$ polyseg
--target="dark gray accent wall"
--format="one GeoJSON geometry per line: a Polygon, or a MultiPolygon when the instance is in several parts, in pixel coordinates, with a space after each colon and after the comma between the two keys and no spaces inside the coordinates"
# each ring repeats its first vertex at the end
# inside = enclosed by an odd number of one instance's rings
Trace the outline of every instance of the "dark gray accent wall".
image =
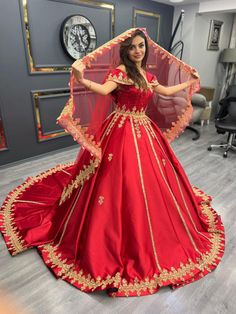
{"type": "MultiPolygon", "coordinates": [[[[28,58],[23,21],[22,0],[17,0],[0,1],[0,36],[1,40],[0,51],[0,108],[8,149],[0,151],[0,166],[6,164],[66,147],[76,144],[68,134],[45,140],[39,141],[38,136],[38,118],[41,122],[42,132],[46,135],[51,133],[63,131],[54,123],[67,98],[69,74],[65,72],[57,73],[30,73],[28,65],[28,58]],[[33,95],[39,93],[37,110],[33,95]]],[[[112,17],[109,9],[87,6],[75,0],[28,0],[28,14],[31,39],[32,54],[36,67],[70,66],[73,62],[64,52],[60,44],[59,32],[62,21],[68,16],[74,14],[82,14],[89,18],[94,25],[97,32],[98,46],[112,38],[112,17]]],[[[114,4],[115,8],[115,22],[114,26],[115,36],[134,26],[133,25],[133,15],[134,9],[142,10],[160,14],[160,25],[159,44],[167,48],[171,35],[173,16],[173,7],[163,4],[146,0],[126,0],[112,1],[106,0],[103,2],[114,4]]],[[[147,27],[151,33],[155,34],[156,30],[152,28],[151,18],[147,22],[147,27]]]]}

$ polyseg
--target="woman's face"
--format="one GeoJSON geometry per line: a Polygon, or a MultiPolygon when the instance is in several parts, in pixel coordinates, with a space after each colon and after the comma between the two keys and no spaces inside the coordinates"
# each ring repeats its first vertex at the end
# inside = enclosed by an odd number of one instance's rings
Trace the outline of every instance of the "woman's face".
{"type": "Polygon", "coordinates": [[[131,45],[129,48],[128,52],[128,56],[131,61],[137,64],[141,64],[142,61],[145,55],[146,50],[145,41],[141,36],[137,35],[137,36],[133,38],[131,45]]]}

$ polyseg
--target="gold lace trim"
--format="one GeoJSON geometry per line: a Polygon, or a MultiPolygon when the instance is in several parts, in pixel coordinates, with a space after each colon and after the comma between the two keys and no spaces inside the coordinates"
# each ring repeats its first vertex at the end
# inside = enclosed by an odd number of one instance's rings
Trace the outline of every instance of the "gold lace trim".
{"type": "MultiPolygon", "coordinates": [[[[60,116],[57,120],[60,125],[68,132],[71,134],[75,141],[76,141],[82,146],[87,149],[95,156],[99,159],[101,158],[101,151],[100,144],[95,142],[91,136],[86,133],[86,129],[79,124],[79,120],[75,121],[72,117],[71,97],[68,103],[63,110],[60,116]]],[[[98,48],[84,57],[81,61],[85,66],[89,66],[91,62],[106,51],[109,51],[114,45],[118,45],[133,34],[138,28],[131,28],[98,48]]],[[[157,44],[147,35],[148,39],[155,49],[155,54],[160,56],[163,60],[167,58],[169,61],[169,63],[176,63],[176,65],[184,71],[189,74],[195,70],[188,65],[183,62],[172,55],[167,51],[163,48],[157,44]]],[[[169,141],[173,141],[178,134],[184,129],[186,125],[189,121],[191,117],[192,111],[190,107],[183,116],[176,123],[173,127],[167,130],[164,134],[169,141]]],[[[131,84],[132,80],[126,79],[121,74],[116,78],[111,75],[109,79],[117,79],[119,83],[131,84]]],[[[150,88],[159,84],[155,77],[150,83],[150,88]]]]}
{"type": "MultiPolygon", "coordinates": [[[[108,51],[115,45],[119,44],[132,35],[136,30],[141,28],[131,28],[112,39],[106,43],[102,45],[84,57],[83,57],[81,61],[84,65],[89,66],[92,60],[96,60],[97,56],[99,56],[106,51],[108,51]]],[[[174,63],[178,65],[180,67],[187,73],[195,71],[195,69],[190,66],[170,53],[162,47],[160,46],[156,43],[146,34],[147,37],[150,42],[150,43],[155,49],[155,53],[160,55],[163,60],[167,58],[169,61],[169,63],[174,63]]]]}
{"type": "MultiPolygon", "coordinates": [[[[182,189],[175,169],[172,163],[171,162],[169,163],[175,175],[176,180],[184,205],[188,213],[189,217],[196,232],[207,239],[209,239],[203,233],[198,230],[190,213],[190,211],[187,205],[182,189]]],[[[153,130],[150,120],[148,124],[150,128],[150,129],[153,133],[155,139],[158,143],[163,153],[163,154],[167,160],[169,159],[158,138],[153,130]]],[[[204,200],[207,201],[207,196],[206,198],[205,193],[202,193],[201,195],[204,200]]],[[[166,159],[162,159],[163,164],[165,167],[166,163],[166,159]]],[[[197,192],[196,190],[195,195],[197,192]]]]}
{"type": "MultiPolygon", "coordinates": [[[[83,290],[87,289],[94,290],[99,287],[103,289],[112,284],[127,296],[134,291],[138,296],[143,291],[155,292],[155,288],[169,283],[175,284],[176,282],[183,281],[181,284],[185,284],[193,280],[188,281],[183,278],[187,275],[193,276],[193,272],[196,268],[203,272],[206,270],[211,272],[210,265],[216,266],[220,260],[221,256],[224,251],[224,236],[223,225],[221,230],[217,229],[216,223],[215,214],[209,203],[209,197],[197,188],[193,187],[194,194],[202,197],[203,201],[200,205],[203,213],[207,218],[209,226],[209,232],[212,233],[209,240],[211,244],[209,251],[203,254],[194,262],[189,258],[186,264],[181,263],[179,268],[172,267],[171,270],[162,269],[161,274],[154,274],[152,278],[146,277],[144,281],[136,278],[131,282],[121,278],[121,274],[118,272],[113,276],[107,275],[104,280],[99,276],[93,278],[90,274],[85,275],[83,270],[76,271],[73,264],[68,264],[66,259],[61,259],[60,253],[57,253],[57,247],[50,244],[39,246],[48,254],[46,262],[52,267],[56,267],[60,269],[58,275],[64,279],[67,278],[72,284],[75,282],[81,285],[80,289],[83,290]]],[[[8,244],[13,251],[13,256],[18,253],[27,249],[13,222],[12,216],[14,213],[14,203],[21,194],[31,185],[56,172],[73,165],[74,162],[57,166],[42,173],[34,178],[30,178],[25,183],[18,187],[14,191],[5,202],[2,208],[2,216],[3,220],[2,229],[3,234],[7,235],[9,239],[8,244]]]]}
{"type": "Polygon", "coordinates": [[[121,84],[130,85],[134,85],[134,84],[133,80],[132,80],[126,76],[123,72],[119,72],[119,74],[112,73],[111,72],[108,76],[106,80],[107,81],[112,80],[110,81],[114,81],[121,84]]]}
{"type": "Polygon", "coordinates": [[[126,116],[131,116],[137,118],[147,118],[146,114],[145,113],[145,109],[143,108],[142,107],[139,111],[136,106],[132,107],[131,109],[127,109],[128,105],[123,105],[121,108],[121,106],[117,104],[115,108],[115,112],[121,115],[126,116]]]}
{"type": "Polygon", "coordinates": [[[148,221],[148,223],[150,234],[153,250],[155,260],[157,268],[160,270],[158,271],[162,271],[160,266],[156,250],[156,246],[154,236],[153,237],[152,225],[150,216],[149,211],[147,198],[145,188],[143,176],[141,160],[140,156],[139,149],[136,137],[135,132],[134,126],[132,118],[130,118],[131,128],[132,130],[135,147],[137,160],[141,186],[143,195],[146,212],[148,221]]]}
{"type": "Polygon", "coordinates": [[[108,161],[110,162],[113,158],[113,154],[111,153],[109,153],[108,156],[108,161]]]}
{"type": "Polygon", "coordinates": [[[89,65],[91,60],[96,60],[96,57],[101,55],[105,50],[110,50],[113,46],[118,44],[125,40],[126,38],[130,37],[137,28],[132,28],[124,32],[118,36],[112,39],[106,43],[102,45],[90,53],[81,60],[84,64],[85,65],[89,65]]]}
{"type": "MultiPolygon", "coordinates": [[[[113,81],[120,84],[127,85],[134,85],[136,88],[141,90],[142,92],[144,89],[139,87],[138,84],[134,83],[134,81],[128,77],[126,73],[119,69],[114,69],[113,71],[119,70],[119,74],[111,72],[106,79],[106,81],[113,81]]],[[[153,88],[154,87],[159,85],[159,83],[156,78],[154,79],[153,79],[149,82],[145,79],[148,89],[152,90],[153,88]]]]}
{"type": "MultiPolygon", "coordinates": [[[[70,197],[74,189],[77,188],[85,182],[85,180],[89,180],[90,176],[95,173],[95,169],[99,166],[100,160],[96,159],[91,159],[89,165],[84,165],[84,169],[80,171],[79,175],[76,176],[75,180],[71,181],[71,183],[66,186],[63,191],[61,197],[59,205],[60,205],[66,200],[70,197]]],[[[113,117],[110,122],[101,138],[100,143],[102,143],[106,135],[108,135],[110,131],[116,120],[116,116],[113,116],[113,117]]]]}
{"type": "Polygon", "coordinates": [[[95,173],[95,169],[97,168],[99,164],[99,160],[96,158],[94,159],[90,159],[90,161],[89,165],[84,165],[83,168],[75,178],[75,179],[71,181],[72,182],[65,187],[64,186],[63,192],[62,192],[59,204],[60,205],[66,201],[68,199],[69,199],[74,189],[76,189],[80,186],[84,184],[85,181],[90,179],[91,175],[95,173]]]}
{"type": "Polygon", "coordinates": [[[141,121],[140,123],[139,121],[148,119],[147,115],[145,114],[145,110],[146,109],[142,108],[139,110],[137,110],[136,106],[135,106],[130,109],[128,109],[126,108],[130,106],[125,105],[121,106],[122,105],[117,104],[112,114],[114,114],[113,118],[112,118],[111,122],[105,131],[106,135],[109,135],[112,129],[118,120],[118,128],[121,128],[123,125],[127,117],[132,117],[134,118],[135,128],[137,132],[138,137],[142,136],[141,135],[141,133],[139,129],[139,125],[141,125],[141,121]]]}
{"type": "MultiPolygon", "coordinates": [[[[70,197],[74,189],[79,187],[79,186],[83,185],[83,183],[91,177],[91,175],[95,173],[95,169],[99,166],[100,160],[96,159],[91,159],[89,165],[84,165],[84,169],[80,171],[80,172],[73,181],[65,187],[62,193],[59,205],[60,205],[66,200],[70,197]]],[[[113,116],[113,117],[109,123],[101,138],[100,143],[102,143],[106,135],[108,135],[110,131],[116,120],[116,116],[113,116]]]]}
{"type": "Polygon", "coordinates": [[[100,143],[95,142],[94,137],[93,135],[89,135],[87,132],[87,127],[82,127],[82,125],[80,125],[80,119],[74,119],[72,114],[73,110],[73,97],[70,97],[70,98],[67,103],[60,115],[57,119],[57,123],[62,127],[73,137],[74,141],[77,141],[82,147],[86,149],[93,155],[100,160],[101,158],[101,150],[100,143]]]}
{"type": "Polygon", "coordinates": [[[2,208],[0,212],[2,215],[2,231],[4,235],[8,238],[7,243],[9,247],[10,247],[12,251],[12,255],[16,255],[18,253],[27,249],[28,248],[25,243],[23,239],[20,235],[15,226],[13,217],[14,213],[14,204],[18,202],[21,196],[30,186],[55,173],[69,167],[75,163],[70,161],[69,163],[57,165],[57,166],[46,171],[41,173],[34,177],[30,177],[22,184],[18,186],[15,190],[10,193],[3,204],[2,208]]]}
{"type": "Polygon", "coordinates": [[[188,99],[188,105],[186,109],[176,122],[172,122],[172,127],[166,130],[163,134],[168,141],[169,142],[171,143],[175,138],[179,136],[180,133],[183,133],[184,130],[189,123],[190,119],[191,120],[193,110],[190,99],[189,101],[188,99]]]}
{"type": "MultiPolygon", "coordinates": [[[[216,230],[216,224],[214,227],[216,231],[214,232],[209,240],[211,244],[209,251],[202,254],[200,258],[197,258],[195,263],[191,258],[188,258],[188,262],[184,264],[182,262],[178,268],[171,267],[171,270],[163,269],[160,273],[156,273],[151,277],[147,277],[143,280],[139,280],[136,276],[133,281],[128,282],[125,278],[122,278],[120,272],[116,272],[114,276],[107,275],[105,279],[102,279],[101,276],[93,277],[89,274],[85,274],[84,270],[75,270],[74,264],[69,264],[66,259],[61,260],[61,255],[57,252],[58,246],[49,244],[41,246],[46,254],[47,252],[47,258],[46,263],[53,268],[59,268],[59,272],[58,275],[72,283],[75,283],[79,285],[81,290],[89,290],[93,291],[97,288],[105,289],[107,287],[111,284],[119,289],[119,292],[123,292],[127,296],[135,292],[137,295],[141,295],[141,291],[147,291],[151,294],[155,292],[156,288],[162,286],[169,284],[183,285],[193,281],[194,271],[199,270],[200,272],[199,277],[204,276],[203,271],[211,272],[210,266],[217,266],[224,251],[224,232],[221,230],[216,230]],[[192,276],[189,280],[185,280],[185,276],[192,276]]],[[[200,206],[204,215],[206,216],[208,221],[214,221],[212,209],[207,203],[205,206],[201,205],[200,206]]],[[[198,193],[198,189],[194,188],[194,192],[198,193]]]]}
{"type": "Polygon", "coordinates": [[[164,182],[166,183],[166,187],[167,187],[170,194],[177,210],[180,218],[181,219],[184,226],[187,234],[194,248],[200,255],[201,253],[198,249],[194,240],[187,225],[183,215],[181,211],[180,207],[169,185],[163,172],[163,170],[161,166],[154,147],[153,142],[150,135],[148,131],[145,127],[147,135],[149,139],[150,145],[152,149],[155,159],[161,174],[164,182]]]}

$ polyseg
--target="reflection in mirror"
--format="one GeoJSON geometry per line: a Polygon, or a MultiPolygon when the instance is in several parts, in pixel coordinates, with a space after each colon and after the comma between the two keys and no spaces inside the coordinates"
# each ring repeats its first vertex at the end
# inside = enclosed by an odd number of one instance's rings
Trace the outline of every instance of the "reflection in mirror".
{"type": "Polygon", "coordinates": [[[1,115],[1,111],[0,113],[0,151],[7,149],[6,141],[4,133],[3,124],[1,115]]]}

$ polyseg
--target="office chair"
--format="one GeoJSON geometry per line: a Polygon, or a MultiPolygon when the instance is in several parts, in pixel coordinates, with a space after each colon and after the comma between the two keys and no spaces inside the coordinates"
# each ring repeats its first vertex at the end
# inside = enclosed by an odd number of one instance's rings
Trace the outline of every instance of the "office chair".
{"type": "Polygon", "coordinates": [[[226,148],[226,149],[223,154],[223,158],[227,158],[229,149],[230,150],[236,150],[236,146],[234,142],[236,139],[236,85],[231,85],[228,89],[226,95],[226,97],[219,102],[220,106],[219,112],[218,113],[215,118],[215,126],[217,130],[217,132],[223,134],[227,132],[228,132],[228,136],[227,143],[215,144],[210,145],[207,150],[211,151],[214,147],[226,148]]]}

